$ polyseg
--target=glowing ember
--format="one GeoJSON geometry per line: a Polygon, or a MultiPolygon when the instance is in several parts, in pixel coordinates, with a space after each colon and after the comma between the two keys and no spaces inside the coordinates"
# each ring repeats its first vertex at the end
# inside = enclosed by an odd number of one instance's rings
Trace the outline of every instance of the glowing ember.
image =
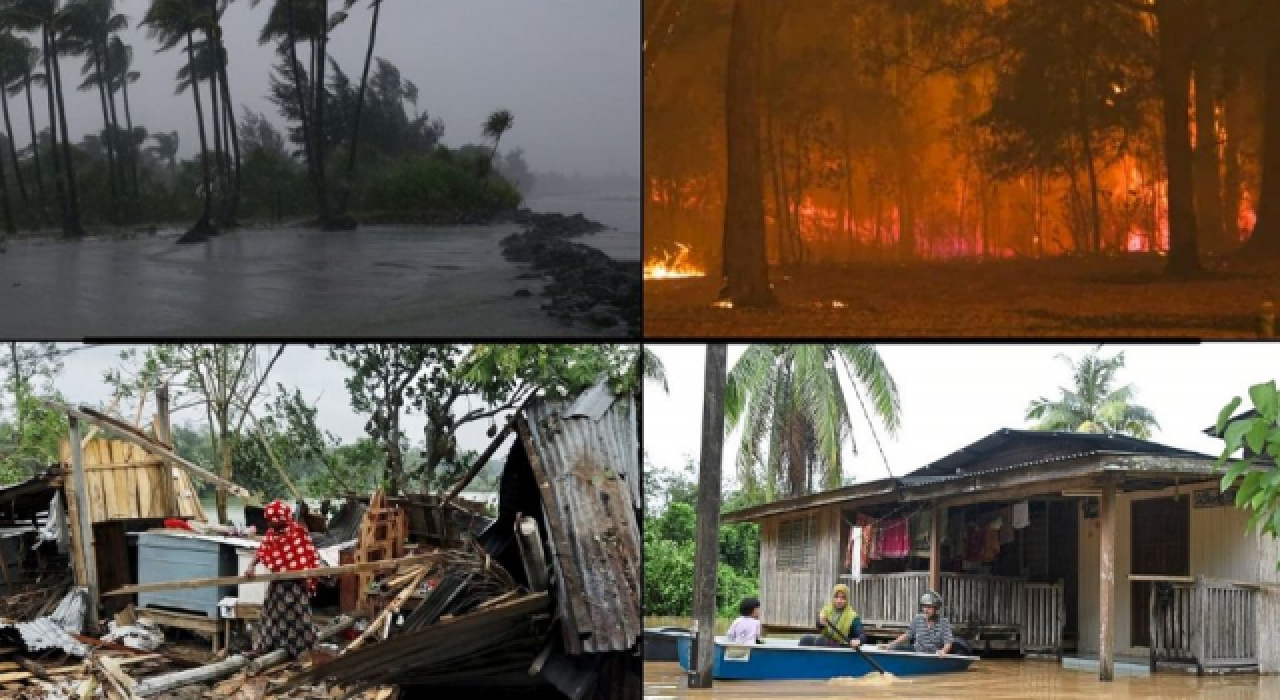
{"type": "Polygon", "coordinates": [[[645,264],[644,279],[675,279],[704,277],[706,272],[689,261],[690,247],[681,243],[676,243],[677,251],[673,254],[665,251],[661,259],[652,259],[645,264]]]}
{"type": "Polygon", "coordinates": [[[716,308],[729,309],[735,308],[731,300],[718,300],[714,302],[713,301],[712,306],[716,308]]]}

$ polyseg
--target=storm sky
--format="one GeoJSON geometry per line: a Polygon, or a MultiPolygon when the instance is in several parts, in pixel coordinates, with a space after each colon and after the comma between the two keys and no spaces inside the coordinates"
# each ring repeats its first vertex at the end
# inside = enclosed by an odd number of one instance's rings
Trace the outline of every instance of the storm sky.
{"type": "MultiPolygon", "coordinates": [[[[374,55],[392,61],[420,90],[419,107],[446,122],[445,143],[454,146],[481,141],[481,122],[495,109],[508,108],[515,115],[515,128],[502,139],[501,151],[523,148],[531,170],[596,175],[622,172],[640,175],[640,3],[630,0],[385,0],[374,55]]],[[[174,74],[186,59],[177,51],[156,55],[157,45],[138,26],[151,0],[117,0],[117,11],[129,17],[131,29],[121,35],[134,49],[134,67],[143,77],[129,88],[134,120],[152,132],[180,131],[183,158],[196,154],[198,141],[191,95],[174,96],[174,74]]],[[[258,44],[258,36],[273,0],[264,0],[253,7],[250,0],[235,0],[223,18],[229,57],[229,76],[238,119],[245,107],[266,114],[280,127],[284,123],[266,97],[275,48],[258,44]]],[[[329,51],[353,81],[359,81],[372,13],[367,0],[361,0],[331,38],[329,51]]],[[[63,58],[62,71],[71,131],[76,142],[86,132],[103,128],[97,91],[78,93],[80,59],[63,58]]],[[[14,123],[19,144],[28,141],[26,119],[14,123]]],[[[38,128],[47,126],[47,113],[37,112],[38,128]]],[[[331,11],[341,6],[339,0],[331,0],[331,11]]],[[[300,44],[300,59],[305,63],[305,47],[300,44]]]]}

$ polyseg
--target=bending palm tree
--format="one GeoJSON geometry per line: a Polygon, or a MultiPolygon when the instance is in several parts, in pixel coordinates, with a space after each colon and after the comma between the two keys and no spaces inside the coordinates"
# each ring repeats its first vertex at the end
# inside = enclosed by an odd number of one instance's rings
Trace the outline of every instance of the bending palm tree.
{"type": "Polygon", "coordinates": [[[21,83],[28,57],[32,48],[28,40],[7,33],[0,34],[0,105],[3,109],[5,132],[8,136],[9,152],[24,207],[29,209],[31,204],[18,159],[15,134],[13,129],[8,101],[10,93],[10,86],[21,83]]]}
{"type": "Polygon", "coordinates": [[[840,379],[842,372],[855,391],[867,421],[871,421],[861,394],[869,395],[874,413],[890,435],[895,435],[900,423],[900,404],[896,385],[874,346],[846,344],[751,345],[730,371],[725,393],[726,431],[730,432],[742,424],[743,432],[737,467],[744,492],[753,504],[815,491],[815,479],[823,489],[839,487],[843,482],[842,447],[846,440],[852,441],[852,420],[840,379]]]}
{"type": "Polygon", "coordinates": [[[0,22],[4,27],[40,33],[44,62],[51,127],[55,143],[54,164],[58,195],[63,209],[62,224],[64,234],[74,237],[84,236],[84,231],[79,219],[79,204],[74,164],[72,157],[58,55],[62,40],[61,31],[67,20],[67,12],[60,0],[3,0],[0,4],[0,22]],[[57,141],[61,140],[61,159],[57,151],[57,141]]]}
{"type": "Polygon", "coordinates": [[[108,165],[108,179],[111,207],[110,219],[119,224],[118,216],[121,211],[117,183],[120,178],[118,168],[117,124],[114,115],[114,107],[108,105],[109,69],[107,62],[108,37],[113,33],[128,28],[128,18],[114,12],[114,0],[73,0],[67,5],[64,32],[63,50],[70,55],[85,57],[85,63],[81,73],[87,77],[78,88],[82,92],[96,87],[99,93],[105,134],[105,152],[108,165]]]}
{"type": "Polygon", "coordinates": [[[39,198],[37,209],[39,223],[43,227],[48,223],[47,197],[43,182],[41,161],[40,138],[35,119],[34,101],[31,92],[31,86],[33,82],[40,84],[44,77],[35,72],[41,62],[40,51],[26,41],[27,47],[25,55],[18,60],[21,73],[17,81],[7,87],[8,95],[15,96],[20,92],[25,92],[28,111],[32,156],[34,164],[39,198]]]}
{"type": "MultiPolygon", "coordinates": [[[[360,132],[361,119],[369,74],[376,42],[382,0],[370,0],[373,11],[361,82],[357,99],[346,173],[343,182],[339,202],[338,217],[346,217],[355,181],[360,132]]],[[[345,9],[350,10],[357,0],[345,0],[345,9]]],[[[353,229],[356,223],[352,220],[348,222],[353,229]]]]}
{"type": "Polygon", "coordinates": [[[157,143],[148,147],[146,152],[159,161],[168,163],[171,175],[176,177],[177,171],[176,157],[180,147],[180,135],[178,131],[167,133],[153,133],[149,137],[157,143]]]}
{"type": "Polygon", "coordinates": [[[1152,411],[1132,402],[1136,390],[1130,385],[1114,388],[1116,373],[1125,366],[1123,352],[1111,357],[1101,357],[1099,347],[1085,355],[1078,363],[1061,354],[1057,356],[1071,368],[1074,381],[1073,389],[1059,387],[1061,397],[1055,400],[1041,397],[1030,402],[1026,415],[1026,420],[1037,420],[1034,430],[1124,434],[1143,439],[1150,438],[1152,429],[1160,427],[1152,411]]]}
{"type": "Polygon", "coordinates": [[[211,222],[212,212],[212,190],[207,138],[199,88],[194,78],[198,75],[193,35],[208,19],[195,0],[153,0],[142,24],[147,26],[149,37],[160,40],[161,47],[157,52],[172,49],[185,39],[188,57],[187,72],[194,79],[186,81],[179,80],[179,93],[187,87],[191,88],[195,105],[201,148],[201,157],[203,181],[203,209],[200,219],[178,242],[183,243],[203,242],[218,232],[211,222]]]}
{"type": "Polygon", "coordinates": [[[501,109],[492,113],[484,123],[483,132],[484,137],[493,141],[493,145],[490,156],[490,165],[496,155],[500,140],[504,134],[514,126],[514,118],[511,112],[505,109],[501,109]]]}
{"type": "Polygon", "coordinates": [[[140,73],[132,71],[133,53],[132,47],[124,44],[118,36],[113,36],[108,49],[108,65],[112,66],[111,85],[112,93],[118,91],[122,93],[127,129],[129,136],[129,167],[133,198],[139,197],[138,181],[138,148],[139,142],[135,136],[128,93],[128,85],[137,82],[140,78],[140,73]]]}

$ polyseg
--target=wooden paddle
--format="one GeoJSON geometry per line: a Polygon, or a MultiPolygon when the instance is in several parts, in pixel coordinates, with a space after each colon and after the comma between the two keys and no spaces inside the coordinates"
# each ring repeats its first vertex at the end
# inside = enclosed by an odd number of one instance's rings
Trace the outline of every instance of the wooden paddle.
{"type": "MultiPolygon", "coordinates": [[[[886,671],[875,661],[861,649],[861,644],[854,650],[858,653],[883,676],[886,674],[886,671]]],[[[847,646],[851,646],[851,641],[845,638],[837,629],[832,626],[831,622],[828,618],[825,623],[827,629],[831,631],[838,641],[847,646]]]]}

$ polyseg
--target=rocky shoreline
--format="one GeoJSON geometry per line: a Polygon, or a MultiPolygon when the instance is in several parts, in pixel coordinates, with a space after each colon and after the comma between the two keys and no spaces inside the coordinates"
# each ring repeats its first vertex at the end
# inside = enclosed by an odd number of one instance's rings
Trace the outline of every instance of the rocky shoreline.
{"type": "MultiPolygon", "coordinates": [[[[568,324],[579,323],[604,331],[625,329],[628,336],[637,337],[641,331],[642,281],[637,263],[619,263],[599,250],[568,239],[607,230],[604,225],[588,220],[581,213],[571,216],[555,213],[536,213],[521,208],[514,216],[515,222],[525,226],[524,232],[509,236],[501,241],[504,254],[509,261],[530,265],[534,273],[521,278],[549,277],[551,281],[542,292],[548,301],[542,308],[552,317],[568,324]]],[[[535,292],[521,288],[515,295],[524,297],[532,296],[535,292]]]]}

